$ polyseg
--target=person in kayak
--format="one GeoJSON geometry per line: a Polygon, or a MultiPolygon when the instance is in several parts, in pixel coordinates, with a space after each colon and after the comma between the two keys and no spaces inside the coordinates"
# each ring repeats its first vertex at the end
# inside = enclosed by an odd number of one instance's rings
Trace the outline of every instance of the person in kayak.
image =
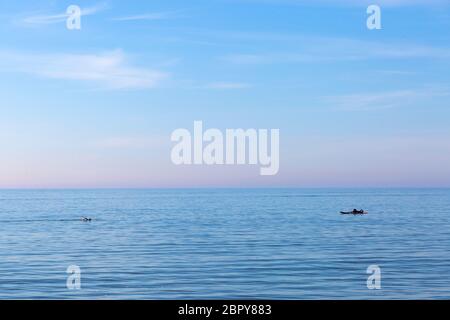
{"type": "Polygon", "coordinates": [[[361,209],[362,210],[353,209],[352,213],[355,214],[361,214],[365,212],[361,209]]]}

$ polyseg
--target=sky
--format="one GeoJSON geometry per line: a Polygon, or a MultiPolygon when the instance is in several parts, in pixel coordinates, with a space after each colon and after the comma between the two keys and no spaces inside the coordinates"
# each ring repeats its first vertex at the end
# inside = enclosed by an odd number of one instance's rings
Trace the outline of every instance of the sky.
{"type": "Polygon", "coordinates": [[[206,187],[450,187],[450,0],[382,0],[378,1],[352,0],[246,0],[60,1],[0,1],[0,188],[113,188],[206,187]],[[201,120],[206,128],[280,129],[280,170],[276,176],[259,176],[259,166],[175,166],[170,159],[172,132],[180,127],[192,130],[195,120],[201,120]],[[368,4],[381,6],[382,30],[369,30],[366,25],[368,4]],[[81,30],[68,30],[66,25],[68,5],[77,5],[82,9],[81,30]]]}

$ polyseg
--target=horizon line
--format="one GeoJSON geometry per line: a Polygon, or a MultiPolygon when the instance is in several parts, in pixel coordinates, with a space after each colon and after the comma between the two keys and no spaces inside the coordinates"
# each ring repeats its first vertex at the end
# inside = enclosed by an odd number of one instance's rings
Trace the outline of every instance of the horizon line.
{"type": "Polygon", "coordinates": [[[225,190],[234,189],[238,190],[247,189],[262,189],[260,190],[269,189],[450,189],[450,186],[270,186],[272,187],[264,186],[253,186],[249,187],[231,186],[199,186],[197,187],[22,187],[0,188],[0,191],[32,191],[47,190],[51,191],[78,190],[82,191],[83,190],[198,190],[219,189],[225,190]]]}

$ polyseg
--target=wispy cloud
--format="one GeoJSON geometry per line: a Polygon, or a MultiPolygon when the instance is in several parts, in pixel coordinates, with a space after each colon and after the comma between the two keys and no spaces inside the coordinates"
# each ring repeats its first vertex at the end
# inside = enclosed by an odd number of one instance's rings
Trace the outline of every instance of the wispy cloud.
{"type": "Polygon", "coordinates": [[[267,53],[247,54],[232,54],[221,57],[221,60],[235,64],[246,64],[250,65],[280,63],[293,63],[316,62],[318,61],[323,62],[327,60],[336,61],[337,57],[335,56],[331,57],[314,55],[307,53],[267,53]]]}
{"type": "Polygon", "coordinates": [[[144,149],[151,150],[151,148],[164,147],[167,143],[167,137],[163,136],[158,136],[153,136],[143,137],[129,136],[125,136],[111,137],[97,140],[90,144],[93,148],[107,149],[120,149],[144,149]]]}
{"type": "Polygon", "coordinates": [[[367,6],[372,4],[376,4],[381,6],[390,7],[422,6],[439,5],[447,5],[450,3],[446,0],[376,0],[378,1],[370,0],[229,0],[234,2],[238,1],[241,2],[274,4],[277,5],[317,5],[340,6],[367,6]]]}
{"type": "Polygon", "coordinates": [[[379,110],[416,105],[422,103],[426,103],[426,107],[429,107],[439,99],[444,97],[448,98],[450,95],[450,88],[432,87],[428,87],[424,88],[414,89],[368,93],[362,93],[327,97],[323,100],[328,104],[340,110],[351,111],[360,111],[379,110]]]}
{"type": "MultiPolygon", "coordinates": [[[[450,47],[439,47],[419,44],[379,42],[345,38],[338,38],[320,37],[296,35],[281,35],[278,37],[273,34],[267,36],[266,41],[270,41],[279,45],[286,43],[300,43],[299,48],[291,48],[289,52],[268,52],[238,53],[230,54],[220,57],[221,60],[236,64],[260,64],[283,63],[299,63],[322,62],[350,61],[374,59],[450,59],[450,47]]],[[[257,34],[253,36],[246,34],[240,36],[255,41],[260,41],[260,35],[257,34]]]]}
{"type": "Polygon", "coordinates": [[[138,89],[153,88],[170,75],[168,73],[148,69],[135,67],[130,65],[126,55],[120,50],[110,51],[110,52],[94,54],[25,54],[14,52],[0,52],[0,70],[11,72],[19,72],[50,79],[70,80],[91,83],[107,89],[138,89]]]}
{"type": "MultiPolygon", "coordinates": [[[[15,20],[16,23],[27,26],[32,26],[45,25],[65,22],[69,16],[65,11],[60,13],[48,14],[30,14],[15,20]]],[[[106,9],[107,5],[104,3],[98,4],[94,6],[85,8],[81,8],[81,15],[86,16],[93,15],[106,9]]]]}
{"type": "Polygon", "coordinates": [[[162,20],[172,18],[174,17],[174,13],[170,12],[157,12],[153,13],[149,13],[133,15],[121,17],[112,18],[111,20],[116,21],[132,21],[147,20],[145,21],[152,20],[162,20]]]}
{"type": "Polygon", "coordinates": [[[233,82],[214,82],[205,86],[206,88],[211,89],[227,90],[238,89],[246,89],[251,87],[251,85],[247,83],[233,82]]]}
{"type": "Polygon", "coordinates": [[[390,75],[395,76],[408,76],[415,75],[418,73],[413,71],[397,70],[377,70],[376,72],[380,74],[390,75]]]}

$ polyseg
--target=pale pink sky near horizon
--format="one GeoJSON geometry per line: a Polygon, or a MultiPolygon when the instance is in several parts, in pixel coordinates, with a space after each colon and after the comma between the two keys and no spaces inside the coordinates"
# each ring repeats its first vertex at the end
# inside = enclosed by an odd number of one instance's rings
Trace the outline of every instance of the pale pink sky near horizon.
{"type": "Polygon", "coordinates": [[[170,151],[173,144],[168,137],[166,143],[149,139],[150,143],[138,143],[134,141],[88,146],[84,149],[60,151],[57,158],[49,149],[37,159],[32,152],[24,150],[16,150],[0,160],[0,188],[161,188],[194,187],[450,187],[450,147],[446,140],[407,137],[376,139],[367,137],[358,139],[327,138],[321,137],[296,139],[292,137],[284,139],[282,134],[281,139],[280,170],[277,176],[259,176],[259,165],[209,166],[187,165],[175,166],[170,159],[170,151]]]}

